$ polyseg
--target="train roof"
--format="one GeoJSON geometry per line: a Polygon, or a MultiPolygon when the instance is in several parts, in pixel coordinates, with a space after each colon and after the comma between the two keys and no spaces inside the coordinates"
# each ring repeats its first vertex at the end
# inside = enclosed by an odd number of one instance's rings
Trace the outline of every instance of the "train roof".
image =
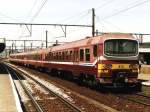
{"type": "Polygon", "coordinates": [[[38,49],[31,51],[23,52],[12,54],[11,55],[11,56],[16,55],[14,56],[25,55],[27,54],[30,55],[37,53],[46,52],[46,50],[44,49],[38,49]]]}
{"type": "MultiPolygon", "coordinates": [[[[133,39],[135,38],[131,35],[133,34],[127,33],[102,33],[104,34],[93,37],[87,37],[83,39],[74,41],[67,43],[55,46],[52,46],[46,49],[40,49],[32,51],[21,53],[17,53],[17,55],[23,55],[30,54],[30,55],[34,54],[38,52],[38,53],[42,53],[50,51],[52,52],[55,51],[59,51],[67,49],[71,49],[80,47],[85,46],[92,45],[100,43],[100,44],[104,42],[105,40],[113,38],[112,39],[120,38],[121,39],[133,39]]],[[[16,55],[15,53],[14,55],[16,55]]]]}
{"type": "Polygon", "coordinates": [[[98,36],[92,37],[87,37],[84,39],[79,40],[70,42],[65,44],[57,45],[59,46],[55,46],[48,48],[52,51],[56,51],[58,50],[69,49],[79,47],[85,46],[92,45],[100,43],[103,43],[105,39],[106,40],[112,38],[123,38],[130,39],[128,38],[133,39],[135,38],[131,35],[133,34],[125,33],[105,33],[103,34],[98,36]]]}

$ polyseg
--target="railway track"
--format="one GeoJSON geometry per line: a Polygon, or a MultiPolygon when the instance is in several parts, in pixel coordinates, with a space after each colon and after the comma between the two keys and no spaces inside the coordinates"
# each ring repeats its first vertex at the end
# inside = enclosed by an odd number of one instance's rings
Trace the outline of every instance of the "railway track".
{"type": "Polygon", "coordinates": [[[150,96],[148,96],[142,93],[136,93],[132,95],[116,95],[120,98],[124,98],[123,99],[131,101],[136,103],[141,104],[144,106],[150,107],[150,96]]]}
{"type": "MultiPolygon", "coordinates": [[[[14,77],[17,79],[24,90],[26,94],[27,94],[31,101],[33,105],[37,112],[44,112],[42,108],[38,103],[32,94],[32,92],[28,90],[28,89],[24,83],[23,82],[20,76],[14,72],[13,73],[14,77]]],[[[9,72],[11,72],[9,68],[6,67],[7,71],[12,75],[13,74],[9,72]]]]}
{"type": "MultiPolygon", "coordinates": [[[[121,94],[121,96],[120,97],[115,94],[109,93],[111,94],[104,95],[100,93],[95,92],[97,93],[96,94],[92,92],[89,92],[87,88],[87,91],[85,90],[88,94],[91,94],[97,96],[97,98],[93,96],[91,98],[91,95],[87,95],[90,98],[95,100],[96,101],[100,102],[102,101],[102,103],[118,110],[127,112],[128,111],[133,112],[137,111],[135,112],[141,112],[142,109],[142,112],[147,112],[148,109],[149,111],[149,105],[146,104],[150,104],[150,103],[148,103],[149,101],[142,101],[140,100],[145,98],[143,98],[138,95],[137,94],[135,98],[134,96],[136,95],[128,94],[121,94]],[[103,100],[98,99],[100,98],[104,99],[103,100]],[[104,100],[106,99],[107,101],[104,100]],[[101,97],[102,96],[104,97],[101,97]],[[107,103],[108,102],[110,103],[107,103]]],[[[34,69],[31,73],[33,77],[37,77],[38,75],[40,76],[38,77],[42,79],[44,74],[37,73],[37,71],[34,72],[34,69]]],[[[61,80],[57,80],[56,83],[59,83],[58,86],[60,85],[61,87],[61,85],[65,86],[69,84],[70,85],[70,82],[67,82],[67,83],[63,85],[63,82],[62,84],[61,80]]],[[[49,81],[48,77],[50,76],[46,77],[43,79],[49,81]]],[[[71,88],[69,87],[77,88],[73,86],[75,85],[73,84],[71,84],[71,86],[68,87],[71,88]]],[[[84,92],[80,92],[76,92],[78,93],[82,95],[82,93],[84,94],[84,92]]],[[[83,88],[85,87],[81,87],[79,88],[83,88]]],[[[56,78],[51,78],[54,79],[56,78]]],[[[84,89],[80,90],[81,91],[84,89]]],[[[76,89],[74,90],[76,91],[76,89]]],[[[73,93],[72,91],[71,93],[73,93]]],[[[86,93],[85,95],[86,97],[86,93]]],[[[148,100],[147,98],[146,100],[148,100]]],[[[52,81],[53,83],[53,80],[52,81]]]]}
{"type": "Polygon", "coordinates": [[[146,95],[144,94],[146,93],[136,93],[136,95],[142,96],[146,98],[150,99],[150,96],[146,95]]]}
{"type": "MultiPolygon", "coordinates": [[[[16,68],[13,67],[14,70],[16,71],[26,79],[28,79],[25,77],[27,77],[43,88],[50,94],[54,96],[52,97],[57,97],[57,101],[58,99],[60,104],[61,102],[61,105],[63,105],[64,110],[69,112],[82,112],[82,110],[73,104],[69,101],[64,98],[51,90],[43,84],[29,75],[30,74],[27,74],[21,71],[16,68]]],[[[40,112],[44,112],[46,111],[42,108],[46,105],[44,104],[43,106],[43,101],[39,100],[40,101],[35,100],[34,96],[32,94],[23,83],[19,78],[19,76],[16,76],[27,93],[30,97],[33,103],[36,108],[37,111],[40,112]]],[[[48,111],[48,110],[49,109],[45,110],[48,111]]],[[[45,100],[44,102],[46,102],[45,100]]]]}

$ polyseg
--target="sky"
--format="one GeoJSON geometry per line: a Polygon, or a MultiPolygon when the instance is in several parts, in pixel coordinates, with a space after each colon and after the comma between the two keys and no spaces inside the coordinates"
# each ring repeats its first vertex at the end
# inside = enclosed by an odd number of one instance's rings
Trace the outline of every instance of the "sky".
{"type": "MultiPolygon", "coordinates": [[[[91,9],[94,8],[95,10],[95,19],[96,29],[101,32],[121,32],[128,33],[126,32],[135,33],[150,33],[150,0],[0,0],[0,23],[29,23],[62,24],[74,24],[91,25],[92,17],[91,18],[92,13],[91,9]]],[[[29,32],[26,27],[27,26],[21,25],[0,25],[0,38],[6,38],[6,40],[14,40],[12,39],[21,40],[25,39],[34,40],[45,40],[45,31],[48,30],[48,41],[53,42],[57,40],[63,42],[76,40],[85,38],[87,36],[91,36],[91,28],[83,27],[67,27],[67,34],[66,38],[60,26],[32,26],[32,34],[33,35],[29,36],[29,32]]],[[[150,41],[150,37],[146,36],[148,37],[144,37],[144,41],[146,42],[150,41]]]]}

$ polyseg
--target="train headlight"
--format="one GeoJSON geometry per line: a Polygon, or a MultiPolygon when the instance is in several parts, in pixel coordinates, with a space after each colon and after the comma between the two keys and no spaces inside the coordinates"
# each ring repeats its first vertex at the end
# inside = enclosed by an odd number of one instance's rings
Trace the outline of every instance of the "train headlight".
{"type": "Polygon", "coordinates": [[[128,82],[128,78],[125,78],[125,82],[128,82]]]}
{"type": "Polygon", "coordinates": [[[138,69],[139,67],[139,65],[137,64],[130,64],[129,67],[131,69],[138,69]]]}
{"type": "Polygon", "coordinates": [[[132,70],[132,72],[138,72],[138,70],[132,70]]]}
{"type": "Polygon", "coordinates": [[[111,69],[112,68],[112,64],[104,64],[103,67],[105,69],[111,69]]]}
{"type": "Polygon", "coordinates": [[[103,83],[105,81],[103,80],[105,79],[101,78],[99,79],[100,83],[103,83]]]}

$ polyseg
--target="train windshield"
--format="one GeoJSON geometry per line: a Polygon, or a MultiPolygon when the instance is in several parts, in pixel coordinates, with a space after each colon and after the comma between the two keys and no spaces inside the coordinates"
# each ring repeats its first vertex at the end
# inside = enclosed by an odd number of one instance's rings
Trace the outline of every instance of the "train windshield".
{"type": "Polygon", "coordinates": [[[121,57],[130,56],[136,56],[138,53],[138,42],[134,40],[122,39],[109,39],[111,40],[106,40],[104,44],[104,51],[105,55],[110,56],[123,56],[121,57]]]}

